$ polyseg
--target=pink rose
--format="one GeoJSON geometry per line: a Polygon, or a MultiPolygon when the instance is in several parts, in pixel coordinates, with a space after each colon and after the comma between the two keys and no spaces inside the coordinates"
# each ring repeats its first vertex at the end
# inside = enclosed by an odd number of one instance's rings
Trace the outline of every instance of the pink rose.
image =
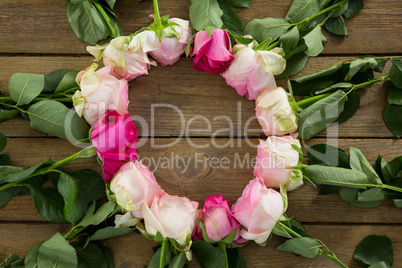
{"type": "Polygon", "coordinates": [[[191,54],[191,56],[195,56],[193,63],[194,68],[199,71],[206,71],[213,74],[220,73],[224,72],[228,67],[235,57],[231,53],[232,49],[231,48],[230,39],[228,34],[225,30],[219,29],[214,29],[211,36],[208,35],[205,30],[199,32],[195,35],[194,42],[194,49],[191,54]]]}
{"type": "Polygon", "coordinates": [[[286,66],[286,60],[278,54],[270,51],[254,51],[252,48],[255,43],[252,43],[247,46],[240,44],[234,46],[233,51],[235,58],[226,71],[221,75],[226,79],[226,83],[234,87],[241,96],[245,96],[249,99],[256,99],[264,90],[276,87],[274,75],[282,73],[286,66]]]}
{"type": "Polygon", "coordinates": [[[128,103],[129,103],[128,96],[128,83],[123,79],[118,79],[112,74],[113,72],[107,66],[95,72],[97,65],[93,64],[85,70],[78,73],[76,80],[80,87],[81,91],[77,90],[72,98],[73,100],[73,104],[79,116],[83,116],[88,123],[88,124],[93,125],[99,118],[105,114],[107,110],[114,110],[121,115],[127,113],[128,103]]]}
{"type": "Polygon", "coordinates": [[[141,204],[144,203],[151,207],[153,199],[157,198],[163,194],[163,191],[157,182],[152,172],[139,161],[134,162],[128,162],[123,165],[116,174],[111,182],[110,187],[111,191],[115,194],[116,200],[120,207],[126,211],[130,211],[133,216],[137,218],[143,218],[140,209],[141,204]]]}
{"type": "MultiPolygon", "coordinates": [[[[203,209],[200,213],[200,219],[202,222],[206,231],[208,237],[214,241],[218,241],[222,240],[228,236],[232,231],[239,228],[239,224],[236,219],[232,215],[230,202],[228,200],[224,200],[222,194],[213,196],[209,196],[209,198],[205,200],[203,209]]],[[[203,236],[202,231],[200,227],[198,227],[196,235],[194,237],[195,240],[203,240],[203,236]]],[[[240,235],[240,229],[239,229],[236,236],[235,240],[239,239],[240,235]]]]}
{"type": "Polygon", "coordinates": [[[184,53],[187,45],[191,38],[191,32],[189,22],[188,20],[184,20],[177,18],[172,18],[167,21],[178,25],[169,26],[164,29],[163,34],[162,43],[158,42],[157,46],[154,50],[150,51],[150,55],[159,62],[162,66],[171,65],[178,61],[183,53],[184,53]]]}
{"type": "Polygon", "coordinates": [[[154,199],[150,207],[144,203],[141,204],[141,213],[144,218],[146,233],[150,235],[155,236],[158,231],[165,238],[170,238],[176,240],[180,246],[187,246],[197,228],[198,204],[184,197],[172,196],[164,192],[159,198],[154,198],[154,199]]]}
{"type": "Polygon", "coordinates": [[[298,119],[289,102],[290,96],[284,89],[280,87],[275,88],[266,90],[257,98],[256,103],[256,112],[257,118],[265,134],[268,136],[274,135],[279,136],[287,134],[296,135],[295,133],[298,129],[298,119]]]}
{"type": "Polygon", "coordinates": [[[132,38],[125,36],[115,38],[106,46],[88,46],[87,50],[90,54],[94,55],[96,60],[100,60],[103,56],[103,62],[105,66],[112,66],[114,72],[120,75],[120,77],[129,81],[141,75],[147,74],[151,64],[152,65],[156,65],[156,63],[148,59],[147,50],[146,48],[134,46],[130,43],[136,43],[136,39],[143,36],[139,35],[132,38]]]}
{"type": "Polygon", "coordinates": [[[295,145],[300,148],[300,142],[296,139],[290,136],[284,136],[280,137],[274,136],[269,136],[266,141],[260,140],[260,144],[258,146],[258,150],[255,168],[254,169],[254,175],[262,179],[267,187],[274,188],[278,188],[281,184],[285,185],[287,190],[289,191],[299,188],[303,183],[303,177],[300,169],[291,169],[291,167],[299,165],[299,153],[291,145],[295,145]]]}
{"type": "Polygon", "coordinates": [[[93,126],[91,130],[91,140],[98,153],[98,157],[103,164],[103,173],[105,181],[110,181],[119,169],[127,162],[124,161],[133,161],[137,159],[137,156],[135,148],[135,143],[137,140],[137,130],[129,114],[119,115],[115,110],[109,110],[106,114],[99,119],[93,126]]]}
{"type": "Polygon", "coordinates": [[[242,195],[232,207],[232,211],[235,218],[241,225],[241,237],[242,237],[248,240],[253,240],[259,244],[264,245],[269,237],[272,230],[283,213],[284,211],[284,203],[281,194],[273,190],[266,187],[260,179],[256,178],[251,180],[244,190],[242,195]]]}

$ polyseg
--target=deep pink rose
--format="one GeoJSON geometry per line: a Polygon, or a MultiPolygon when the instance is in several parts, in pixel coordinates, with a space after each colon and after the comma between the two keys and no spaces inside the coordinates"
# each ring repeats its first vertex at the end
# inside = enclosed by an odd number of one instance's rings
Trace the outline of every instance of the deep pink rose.
{"type": "MultiPolygon", "coordinates": [[[[209,198],[205,200],[203,209],[200,213],[200,219],[202,222],[206,231],[208,237],[214,241],[218,241],[222,240],[228,236],[233,230],[239,229],[239,224],[236,219],[232,215],[230,202],[228,200],[224,200],[222,195],[219,194],[214,196],[209,196],[209,198]]],[[[196,235],[194,236],[194,240],[203,240],[203,236],[202,231],[200,227],[198,227],[196,235]]],[[[240,228],[238,231],[235,240],[239,239],[240,235],[240,228]]]]}
{"type": "Polygon", "coordinates": [[[253,240],[260,245],[264,245],[269,237],[272,230],[283,213],[284,211],[284,203],[281,194],[272,189],[268,189],[259,178],[252,179],[244,190],[242,195],[232,207],[232,211],[235,218],[241,225],[241,237],[248,240],[253,240]]]}
{"type": "Polygon", "coordinates": [[[254,171],[254,175],[261,178],[267,187],[278,188],[281,184],[285,186],[288,191],[294,190],[303,185],[303,176],[300,169],[292,169],[291,167],[297,166],[299,162],[299,153],[291,145],[295,145],[300,148],[301,146],[299,141],[290,136],[284,136],[280,137],[274,136],[269,136],[266,141],[260,140],[260,144],[258,146],[258,151],[254,171]]]}
{"type": "Polygon", "coordinates": [[[199,71],[206,71],[213,74],[225,72],[224,71],[228,68],[230,64],[234,59],[234,57],[231,53],[232,50],[230,40],[228,33],[224,30],[220,29],[214,29],[211,36],[208,35],[205,30],[199,32],[195,35],[194,42],[194,49],[191,54],[191,56],[195,56],[193,63],[194,68],[199,71]]]}
{"type": "Polygon", "coordinates": [[[137,156],[135,148],[135,143],[137,140],[137,130],[129,114],[119,115],[115,110],[109,110],[106,114],[99,119],[93,126],[91,130],[91,140],[98,153],[99,158],[103,164],[103,173],[105,181],[110,181],[123,164],[124,165],[128,161],[133,161],[137,159],[137,156]]]}

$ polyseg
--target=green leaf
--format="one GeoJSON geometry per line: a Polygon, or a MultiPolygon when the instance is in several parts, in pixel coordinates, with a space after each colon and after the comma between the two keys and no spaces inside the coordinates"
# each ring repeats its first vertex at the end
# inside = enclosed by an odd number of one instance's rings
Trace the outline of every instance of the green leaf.
{"type": "Polygon", "coordinates": [[[182,250],[178,255],[173,258],[169,265],[169,268],[180,268],[184,267],[187,261],[187,259],[185,254],[182,250]]]}
{"type": "Polygon", "coordinates": [[[3,263],[0,264],[0,268],[6,268],[11,267],[12,264],[20,259],[21,258],[17,255],[13,253],[11,253],[6,259],[3,263]]]}
{"type": "Polygon", "coordinates": [[[285,61],[287,61],[287,62],[285,71],[279,75],[275,76],[276,79],[280,79],[289,77],[295,75],[301,71],[307,65],[309,58],[309,56],[302,52],[294,55],[285,61]]]}
{"type": "Polygon", "coordinates": [[[104,251],[94,244],[90,243],[87,244],[82,242],[76,242],[71,244],[76,251],[77,259],[78,260],[78,264],[77,268],[107,268],[109,267],[107,262],[106,257],[103,252],[104,251]]]}
{"type": "Polygon", "coordinates": [[[314,15],[320,11],[321,11],[320,4],[318,0],[294,0],[287,13],[285,18],[289,21],[295,23],[299,22],[305,19],[314,15]]]}
{"type": "Polygon", "coordinates": [[[39,95],[44,87],[44,75],[36,74],[18,73],[14,73],[11,77],[9,81],[8,87],[9,89],[9,93],[11,97],[16,103],[16,105],[21,106],[30,103],[33,99],[39,95]]]}
{"type": "Polygon", "coordinates": [[[229,5],[233,7],[240,7],[249,8],[251,1],[252,0],[225,0],[225,2],[229,5]]]}
{"type": "MultiPolygon", "coordinates": [[[[377,61],[377,65],[374,69],[374,71],[381,73],[383,70],[385,66],[385,65],[388,61],[388,59],[383,59],[379,58],[381,59],[374,59],[377,61]]],[[[389,81],[388,79],[387,81],[389,81]]]]}
{"type": "Polygon", "coordinates": [[[25,257],[24,262],[25,268],[37,268],[37,258],[39,251],[39,249],[43,243],[43,242],[36,244],[29,249],[26,256],[25,257]]]}
{"type": "Polygon", "coordinates": [[[342,187],[338,186],[337,186],[326,185],[322,187],[319,192],[318,195],[326,195],[334,193],[339,191],[342,187]]]}
{"type": "Polygon", "coordinates": [[[70,71],[65,74],[62,79],[58,85],[55,90],[55,93],[58,93],[65,92],[71,89],[79,87],[76,81],[76,77],[78,73],[79,72],[74,71],[70,71]]]}
{"type": "Polygon", "coordinates": [[[350,65],[348,73],[345,78],[345,81],[350,81],[352,78],[362,67],[366,65],[367,61],[368,60],[362,59],[355,59],[357,60],[352,61],[350,65]]]}
{"type": "Polygon", "coordinates": [[[0,152],[4,150],[6,148],[7,144],[7,138],[4,134],[0,132],[0,152]]]}
{"type": "Polygon", "coordinates": [[[345,122],[349,119],[355,114],[358,109],[360,105],[360,95],[358,94],[354,91],[353,91],[348,94],[348,99],[345,103],[344,110],[339,116],[335,122],[339,124],[345,122]]]}
{"type": "Polygon", "coordinates": [[[239,254],[237,249],[233,248],[227,248],[227,253],[228,263],[230,268],[247,268],[247,265],[245,259],[239,254]]]}
{"type": "Polygon", "coordinates": [[[67,16],[70,26],[78,38],[91,45],[96,44],[100,40],[104,40],[107,36],[108,28],[102,17],[95,8],[88,0],[77,4],[72,4],[71,2],[67,2],[67,16]]]}
{"type": "Polygon", "coordinates": [[[232,32],[239,36],[243,35],[243,27],[242,22],[236,10],[232,7],[222,0],[218,0],[219,5],[223,12],[223,14],[221,18],[223,22],[223,28],[228,29],[232,32]]]}
{"type": "Polygon", "coordinates": [[[307,258],[314,258],[318,253],[320,249],[321,245],[319,242],[311,238],[307,237],[301,237],[299,238],[295,238],[287,240],[286,242],[276,247],[276,251],[277,250],[288,252],[291,252],[295,254],[300,255],[307,258]]]}
{"type": "Polygon", "coordinates": [[[402,115],[402,106],[398,105],[389,104],[384,108],[383,113],[383,119],[389,130],[398,138],[402,135],[402,115]]]}
{"type": "Polygon", "coordinates": [[[342,16],[337,17],[328,19],[324,25],[324,28],[329,32],[335,35],[346,36],[348,36],[347,29],[344,20],[342,16]]]}
{"type": "Polygon", "coordinates": [[[39,213],[47,220],[51,222],[58,223],[63,223],[65,222],[63,210],[64,204],[62,196],[54,189],[52,188],[36,189],[38,188],[30,187],[31,193],[34,200],[35,206],[39,213]]]}
{"type": "MultiPolygon", "coordinates": [[[[159,268],[159,264],[161,252],[161,246],[154,254],[151,259],[147,268],[159,268]]],[[[165,260],[165,265],[167,265],[171,262],[173,255],[169,246],[168,246],[166,251],[165,260]]]]}
{"type": "Polygon", "coordinates": [[[368,268],[387,268],[387,266],[385,262],[380,262],[369,266],[368,268]]]}
{"type": "Polygon", "coordinates": [[[60,193],[63,197],[64,201],[64,213],[65,219],[73,224],[73,225],[83,216],[87,209],[88,200],[83,190],[82,182],[79,177],[72,176],[69,174],[60,171],[60,176],[57,184],[57,188],[60,193]]]}
{"type": "Polygon", "coordinates": [[[389,73],[390,74],[390,78],[392,82],[396,87],[401,88],[402,88],[402,60],[400,59],[393,59],[392,62],[392,66],[389,73]]]}
{"type": "Polygon", "coordinates": [[[105,0],[105,1],[111,9],[113,9],[115,4],[116,0],[105,0]]]}
{"type": "Polygon", "coordinates": [[[300,34],[298,29],[297,26],[294,26],[287,32],[281,36],[279,40],[285,53],[290,51],[297,46],[298,42],[300,38],[300,34]]]}
{"type": "Polygon", "coordinates": [[[94,243],[100,248],[101,248],[106,258],[106,262],[107,262],[109,267],[112,268],[114,267],[114,263],[113,254],[111,250],[107,245],[107,244],[103,242],[104,243],[94,243]]]}
{"type": "Polygon", "coordinates": [[[337,186],[342,186],[354,188],[360,188],[365,189],[367,184],[369,183],[367,176],[363,173],[358,171],[342,168],[326,166],[314,165],[310,165],[304,169],[303,174],[310,178],[313,182],[317,184],[321,184],[337,186]]]}
{"type": "Polygon", "coordinates": [[[295,95],[309,95],[321,89],[326,88],[330,86],[338,80],[342,71],[343,63],[339,63],[334,65],[327,69],[313,74],[300,77],[294,80],[290,81],[295,95]]]}
{"type": "Polygon", "coordinates": [[[204,226],[202,222],[199,218],[197,218],[197,222],[199,226],[202,231],[203,237],[204,240],[209,243],[213,243],[214,241],[210,238],[208,236],[204,226]]]}
{"type": "Polygon", "coordinates": [[[393,200],[396,207],[398,208],[402,208],[402,199],[395,199],[393,200]]]}
{"type": "Polygon", "coordinates": [[[279,37],[287,32],[289,28],[294,25],[290,23],[285,19],[281,18],[274,18],[268,17],[263,19],[254,19],[247,24],[244,30],[245,34],[250,34],[256,41],[260,43],[268,38],[272,38],[273,41],[279,38],[279,37]]]}
{"type": "MultiPolygon", "coordinates": [[[[26,186],[22,186],[16,185],[18,186],[11,187],[5,190],[1,191],[0,198],[0,207],[1,207],[8,203],[14,196],[23,195],[29,195],[30,191],[28,187],[26,186]]],[[[24,181],[24,185],[30,185],[34,187],[39,188],[45,183],[46,179],[42,176],[36,176],[31,178],[24,181]]]]}
{"type": "Polygon", "coordinates": [[[41,168],[43,168],[50,165],[55,162],[49,160],[43,163],[29,168],[24,170],[21,169],[23,168],[15,167],[9,167],[7,168],[12,170],[2,170],[5,166],[0,167],[0,173],[6,174],[8,175],[4,176],[4,177],[0,175],[0,182],[18,182],[23,180],[32,175],[37,170],[41,168]]]}
{"type": "Polygon", "coordinates": [[[389,92],[388,95],[388,102],[389,104],[402,105],[402,88],[392,87],[389,92]]]}
{"type": "Polygon", "coordinates": [[[345,153],[342,149],[330,145],[324,144],[317,144],[306,148],[310,166],[311,165],[323,165],[336,167],[349,168],[349,155],[345,153]]]}
{"type": "Polygon", "coordinates": [[[324,48],[323,46],[322,37],[323,36],[320,25],[318,25],[312,29],[308,34],[303,37],[304,41],[308,48],[307,49],[305,53],[310,56],[316,56],[322,52],[324,48]]]}
{"type": "Polygon", "coordinates": [[[0,122],[6,121],[6,120],[14,118],[18,113],[19,115],[19,110],[15,109],[11,110],[4,110],[0,109],[0,122]]]}
{"type": "Polygon", "coordinates": [[[294,237],[288,233],[282,226],[277,223],[272,230],[272,233],[276,235],[292,239],[294,237]]]}
{"type": "Polygon", "coordinates": [[[233,242],[236,237],[238,230],[239,229],[236,229],[232,231],[231,232],[226,238],[222,240],[224,243],[229,244],[233,243],[233,242]]]}
{"type": "Polygon", "coordinates": [[[0,156],[0,166],[10,166],[12,165],[11,162],[9,154],[5,153],[1,153],[0,156]]]}
{"type": "Polygon", "coordinates": [[[380,262],[384,261],[388,268],[391,268],[393,263],[393,252],[392,243],[390,239],[386,236],[370,235],[363,239],[358,245],[354,253],[354,259],[361,261],[366,265],[371,265],[380,262]]]}
{"type": "Polygon", "coordinates": [[[91,215],[86,214],[81,222],[76,225],[79,226],[85,227],[91,225],[98,225],[112,214],[116,208],[117,204],[112,202],[108,202],[103,205],[97,210],[95,214],[91,215]]]}
{"type": "Polygon", "coordinates": [[[335,10],[331,15],[330,18],[334,18],[342,16],[347,9],[348,9],[348,2],[345,3],[336,9],[335,10]]]}
{"type": "Polygon", "coordinates": [[[346,94],[341,89],[330,95],[316,102],[301,112],[299,118],[299,138],[306,139],[312,138],[314,136],[336,121],[336,120],[343,111],[345,102],[347,99],[346,94]]]}
{"type": "Polygon", "coordinates": [[[380,189],[381,192],[377,192],[380,190],[378,189],[371,189],[364,191],[358,189],[352,188],[345,188],[347,187],[340,189],[338,193],[343,200],[349,204],[355,207],[362,208],[374,208],[382,205],[387,199],[387,198],[380,189]],[[361,198],[359,197],[362,196],[361,198]]]}
{"type": "Polygon", "coordinates": [[[32,129],[51,135],[68,140],[72,142],[78,140],[83,139],[88,137],[89,128],[85,120],[77,115],[74,110],[69,110],[66,106],[59,102],[51,100],[44,100],[30,106],[27,112],[31,121],[30,125],[32,129]]]}
{"type": "Polygon", "coordinates": [[[370,183],[380,185],[382,184],[381,180],[378,176],[374,169],[368,161],[360,150],[351,146],[350,149],[350,163],[351,169],[365,173],[370,183]]]}
{"type": "Polygon", "coordinates": [[[98,240],[102,240],[107,239],[118,236],[124,235],[130,233],[135,230],[134,228],[122,227],[116,228],[113,226],[109,226],[102,229],[97,230],[90,238],[89,240],[91,241],[98,240]]]}
{"type": "Polygon", "coordinates": [[[97,200],[105,196],[105,188],[104,181],[100,175],[96,172],[93,170],[88,169],[85,169],[81,170],[70,173],[73,176],[80,179],[82,182],[82,190],[88,201],[91,202],[95,200],[97,200]]]}
{"type": "Polygon", "coordinates": [[[60,83],[67,72],[67,69],[61,69],[52,72],[45,76],[45,84],[42,92],[45,93],[49,93],[55,91],[57,87],[60,83]]]}
{"type": "Polygon", "coordinates": [[[364,8],[364,4],[363,0],[349,0],[348,3],[348,9],[346,10],[345,11],[343,15],[347,18],[349,19],[353,17],[358,14],[358,12],[364,8]]]}
{"type": "Polygon", "coordinates": [[[67,268],[76,267],[78,263],[75,249],[68,243],[60,233],[56,233],[56,234],[46,241],[41,245],[38,252],[37,261],[38,267],[48,267],[67,268]]]}
{"type": "Polygon", "coordinates": [[[223,14],[223,12],[219,5],[217,0],[191,0],[191,4],[189,9],[189,13],[191,24],[196,31],[201,31],[208,27],[211,27],[215,29],[219,29],[223,27],[223,22],[221,18],[223,14]]]}
{"type": "Polygon", "coordinates": [[[200,241],[194,241],[191,248],[196,256],[200,263],[203,268],[218,268],[225,267],[226,265],[226,258],[224,253],[222,249],[218,247],[215,247],[211,244],[205,241],[198,240],[200,241]]]}

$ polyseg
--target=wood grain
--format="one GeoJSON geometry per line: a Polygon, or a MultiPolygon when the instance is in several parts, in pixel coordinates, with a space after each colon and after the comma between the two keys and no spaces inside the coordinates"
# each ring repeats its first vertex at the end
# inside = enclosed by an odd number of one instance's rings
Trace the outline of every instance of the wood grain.
{"type": "MultiPolygon", "coordinates": [[[[174,146],[167,148],[152,148],[152,141],[148,140],[146,144],[139,148],[138,152],[144,164],[150,167],[164,190],[171,194],[187,197],[202,204],[208,195],[222,194],[233,203],[240,197],[243,189],[253,177],[253,164],[252,160],[256,155],[256,148],[250,144],[258,144],[258,139],[244,140],[235,140],[234,147],[216,148],[231,141],[226,138],[218,139],[214,142],[205,138],[195,138],[190,141],[199,146],[209,145],[207,148],[196,148],[190,145],[187,140],[181,140],[174,146]]],[[[300,189],[289,193],[289,205],[288,214],[303,222],[356,223],[402,223],[402,215],[390,200],[378,208],[370,209],[361,209],[353,207],[342,201],[337,194],[318,196],[318,191],[310,186],[305,186],[300,189]],[[328,208],[331,208],[331,217],[328,216],[328,208]]],[[[75,153],[79,148],[73,146],[67,142],[55,138],[51,139],[43,138],[11,138],[5,152],[9,152],[14,165],[26,167],[45,161],[50,157],[56,161],[75,153]]],[[[306,145],[321,143],[327,143],[341,148],[348,152],[349,146],[359,147],[373,165],[379,153],[388,161],[401,154],[402,140],[344,139],[336,140],[312,139],[306,145]]],[[[0,209],[0,221],[44,221],[35,208],[31,196],[19,196],[0,209]]],[[[95,158],[89,159],[79,159],[63,167],[69,170],[76,170],[86,168],[92,168],[101,174],[101,169],[95,158]]],[[[177,139],[155,139],[153,143],[157,146],[173,143],[177,139]]]]}
{"type": "MultiPolygon", "coordinates": [[[[2,0],[0,4],[1,11],[0,24],[2,28],[0,53],[52,53],[85,54],[86,44],[78,39],[69,27],[65,11],[66,2],[57,0],[2,0]]],[[[349,38],[338,37],[327,33],[328,43],[325,47],[324,54],[358,54],[381,53],[401,53],[402,45],[400,41],[402,18],[402,8],[399,0],[389,0],[385,3],[373,0],[366,0],[364,8],[359,15],[352,19],[346,21],[349,38]],[[378,42],[381,38],[384,42],[378,42]]],[[[153,21],[147,17],[154,12],[151,1],[140,2],[129,0],[121,0],[116,3],[115,10],[119,18],[119,24],[126,34],[133,33],[153,21]]],[[[250,9],[242,9],[239,13],[244,25],[254,18],[275,17],[284,17],[293,0],[277,1],[270,1],[269,5],[265,0],[253,0],[250,9]]],[[[179,17],[188,20],[188,9],[190,1],[184,1],[166,0],[159,3],[161,14],[168,14],[172,17],[179,17]]]]}
{"type": "MultiPolygon", "coordinates": [[[[152,67],[148,76],[141,76],[130,82],[129,103],[129,113],[134,116],[141,136],[176,137],[181,135],[196,136],[240,137],[249,136],[264,136],[261,128],[255,118],[255,103],[238,95],[234,89],[226,84],[225,80],[220,76],[197,71],[192,68],[192,59],[183,58],[173,66],[161,67],[163,66],[152,67]],[[145,122],[143,127],[140,122],[145,122]]],[[[343,124],[331,126],[317,137],[347,137],[390,138],[394,137],[388,129],[382,119],[382,111],[387,102],[388,88],[383,87],[378,83],[369,89],[361,89],[357,92],[362,96],[360,108],[352,118],[343,124]]],[[[4,64],[0,65],[0,88],[7,89],[9,77],[16,72],[33,72],[46,74],[54,70],[65,68],[72,70],[83,70],[91,63],[92,57],[0,57],[4,64]],[[36,66],[34,71],[31,66],[36,66]]],[[[20,118],[0,123],[0,131],[11,137],[21,137],[46,136],[30,129],[29,122],[20,118]]],[[[311,59],[309,63],[299,76],[310,74],[328,68],[346,57],[321,57],[311,59]]],[[[286,80],[279,80],[278,85],[286,88],[286,80]]],[[[389,72],[389,63],[383,73],[389,72]]]]}
{"type": "MultiPolygon", "coordinates": [[[[372,234],[381,235],[387,235],[393,243],[394,257],[394,268],[402,261],[402,226],[370,225],[323,225],[309,224],[305,226],[307,231],[311,236],[321,240],[336,254],[338,258],[351,268],[363,267],[362,264],[353,259],[353,252],[358,243],[365,237],[372,234]]],[[[9,254],[13,252],[20,256],[24,256],[31,246],[45,240],[58,232],[65,234],[69,228],[68,225],[47,224],[30,223],[26,224],[20,223],[0,223],[0,235],[2,238],[2,249],[0,252],[0,259],[5,259],[9,254]]],[[[274,250],[277,246],[286,240],[275,235],[264,248],[253,243],[251,243],[239,250],[246,260],[248,267],[336,267],[331,261],[321,256],[311,259],[302,258],[289,253],[274,250]]],[[[146,267],[153,254],[152,247],[157,244],[146,239],[136,232],[124,236],[107,240],[106,242],[113,251],[116,268],[129,268],[146,267]]],[[[201,267],[195,260],[189,264],[189,267],[201,267]]]]}

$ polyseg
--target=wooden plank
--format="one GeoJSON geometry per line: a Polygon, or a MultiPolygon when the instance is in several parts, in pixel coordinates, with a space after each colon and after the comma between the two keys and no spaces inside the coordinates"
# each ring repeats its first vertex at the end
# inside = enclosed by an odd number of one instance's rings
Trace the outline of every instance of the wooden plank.
{"type": "MultiPolygon", "coordinates": [[[[255,102],[240,97],[232,87],[228,86],[223,78],[218,75],[197,72],[192,66],[192,60],[184,58],[173,66],[164,67],[158,66],[150,69],[150,75],[139,77],[130,83],[130,96],[129,113],[145,121],[144,127],[135,119],[141,136],[151,136],[166,137],[185,135],[188,128],[188,136],[217,136],[221,137],[240,136],[264,136],[255,117],[255,102]]],[[[387,89],[379,83],[368,89],[361,89],[357,92],[362,96],[360,108],[352,118],[343,124],[330,127],[328,131],[321,132],[317,137],[351,137],[390,138],[394,137],[385,125],[382,118],[382,111],[387,102],[387,89]]],[[[3,63],[0,67],[0,88],[7,88],[9,77],[16,72],[25,72],[48,73],[54,70],[66,67],[70,70],[82,70],[91,63],[91,57],[0,57],[3,63]],[[31,67],[35,65],[35,71],[31,67]]],[[[11,137],[21,137],[44,136],[44,135],[30,129],[27,121],[19,118],[0,123],[0,131],[11,137]]],[[[308,65],[300,75],[307,75],[327,68],[344,59],[343,57],[321,57],[311,59],[308,65]]],[[[279,80],[278,84],[286,88],[286,80],[279,80]]],[[[390,69],[389,63],[383,73],[390,69]]]]}
{"type": "MultiPolygon", "coordinates": [[[[198,146],[207,146],[207,148],[197,148],[191,145],[185,140],[181,140],[175,145],[165,148],[155,148],[155,147],[173,143],[177,139],[155,139],[153,146],[151,140],[137,150],[144,164],[150,167],[164,190],[171,194],[185,196],[200,203],[200,207],[208,195],[222,194],[233,203],[237,200],[248,181],[253,179],[253,160],[256,155],[256,149],[247,143],[258,144],[258,139],[244,140],[234,140],[233,147],[222,147],[231,140],[222,138],[212,142],[211,139],[202,138],[190,140],[198,146]]],[[[288,214],[303,222],[390,223],[402,223],[402,215],[390,200],[378,208],[367,210],[353,207],[342,201],[337,194],[325,196],[317,196],[318,191],[310,186],[305,186],[300,189],[289,193],[289,205],[288,214]],[[328,214],[329,209],[331,210],[331,218],[328,214]]],[[[5,151],[9,153],[14,165],[26,167],[38,164],[50,157],[56,161],[74,153],[79,149],[60,139],[28,138],[11,138],[5,151]]],[[[312,139],[306,144],[328,143],[348,151],[349,146],[359,147],[373,165],[379,153],[388,161],[401,154],[402,140],[345,139],[336,140],[312,139]]],[[[19,196],[0,209],[0,221],[43,221],[43,219],[37,212],[30,196],[19,196]]],[[[101,170],[95,158],[89,159],[79,159],[65,166],[69,170],[76,170],[86,168],[92,168],[101,174],[101,170]]]]}
{"type": "MultiPolygon", "coordinates": [[[[44,1],[34,0],[29,1],[19,0],[3,0],[0,4],[0,24],[2,28],[0,53],[58,53],[85,54],[86,44],[77,38],[70,28],[66,16],[65,1],[51,0],[44,1]]],[[[374,0],[367,0],[362,12],[356,17],[345,22],[348,28],[349,38],[338,37],[327,33],[328,43],[325,47],[324,54],[340,54],[401,53],[402,44],[399,42],[401,31],[399,26],[402,21],[402,10],[399,0],[389,0],[386,5],[374,0]]],[[[116,12],[119,18],[119,24],[127,35],[132,33],[152,22],[148,17],[153,11],[152,3],[148,1],[140,3],[137,1],[121,0],[116,3],[116,12]]],[[[244,9],[239,12],[244,24],[255,18],[274,17],[284,17],[293,0],[270,2],[268,7],[265,0],[253,0],[250,9],[244,9]]],[[[159,2],[161,14],[169,14],[173,17],[188,19],[188,13],[189,1],[175,1],[171,0],[159,2]]]]}
{"type": "MultiPolygon", "coordinates": [[[[373,234],[380,235],[387,235],[393,243],[394,259],[394,266],[402,261],[402,226],[368,225],[317,225],[313,224],[305,226],[308,233],[313,237],[321,240],[336,254],[338,258],[350,267],[362,267],[361,263],[354,260],[352,256],[356,246],[365,237],[373,234]]],[[[4,260],[9,254],[13,252],[20,256],[24,256],[30,247],[37,243],[41,242],[52,236],[56,232],[66,233],[68,229],[68,225],[49,224],[42,224],[0,223],[0,234],[2,238],[2,249],[0,253],[0,260],[4,260]]],[[[251,243],[239,250],[246,260],[248,267],[336,267],[331,261],[322,256],[318,256],[313,259],[298,257],[293,254],[274,250],[273,249],[286,240],[275,235],[264,248],[253,243],[251,243]]],[[[132,233],[127,235],[105,241],[111,248],[113,252],[116,267],[146,267],[153,254],[152,247],[157,244],[136,233],[132,233]]],[[[189,267],[201,267],[195,260],[189,264],[189,267]]]]}

